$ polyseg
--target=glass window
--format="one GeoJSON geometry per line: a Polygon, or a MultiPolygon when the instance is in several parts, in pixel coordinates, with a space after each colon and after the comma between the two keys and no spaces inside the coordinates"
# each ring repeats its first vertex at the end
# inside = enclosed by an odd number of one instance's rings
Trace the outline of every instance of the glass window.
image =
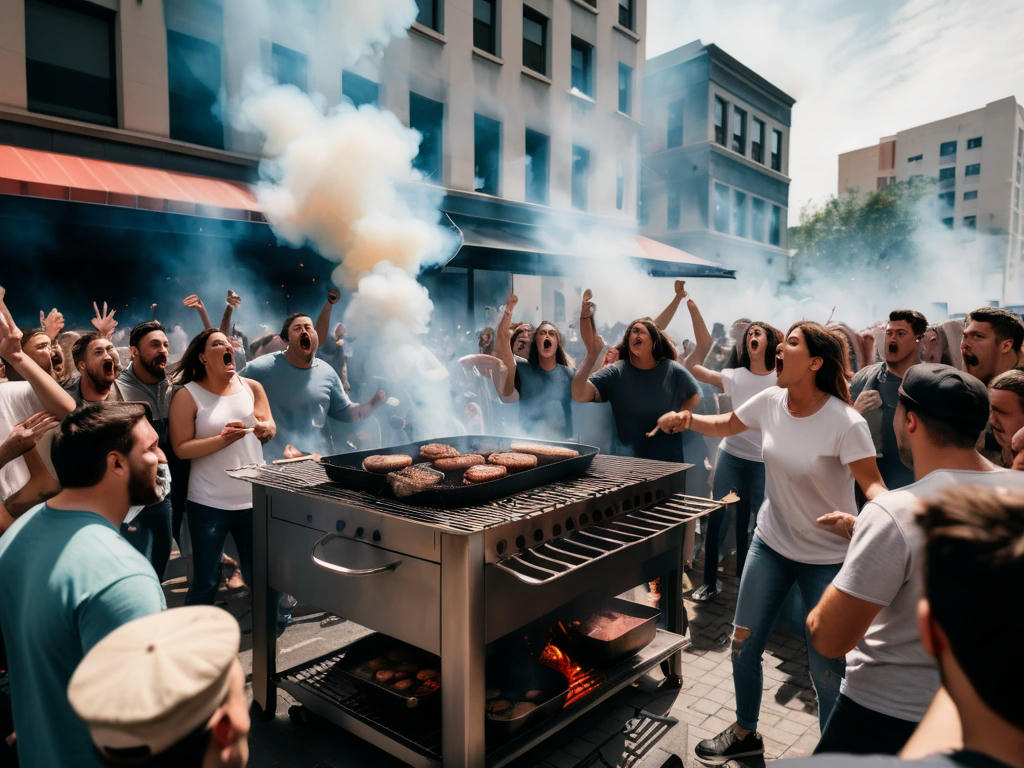
{"type": "Polygon", "coordinates": [[[587,210],[588,204],[588,192],[590,151],[580,146],[572,145],[572,186],[571,191],[572,207],[578,210],[587,210]]]}
{"type": "Polygon", "coordinates": [[[439,0],[417,0],[417,6],[418,10],[416,20],[420,24],[439,32],[441,31],[440,24],[440,17],[438,11],[438,4],[439,0]]]}
{"type": "Polygon", "coordinates": [[[485,194],[498,195],[500,187],[501,127],[502,123],[475,113],[474,118],[474,190],[485,194]]]}
{"type": "Polygon", "coordinates": [[[751,235],[753,239],[759,242],[765,242],[766,238],[766,226],[767,222],[766,209],[766,201],[760,198],[751,197],[751,235]]]}
{"type": "Polygon", "coordinates": [[[736,152],[745,155],[746,151],[746,124],[747,116],[746,111],[734,106],[732,149],[736,152]]]}
{"type": "Polygon", "coordinates": [[[747,198],[746,194],[738,190],[733,190],[733,203],[731,212],[732,218],[732,233],[737,236],[746,238],[748,236],[747,221],[747,207],[746,202],[747,198]]]}
{"type": "Polygon", "coordinates": [[[683,122],[684,104],[683,100],[676,100],[668,104],[666,146],[670,148],[683,145],[683,122]]]}
{"type": "Polygon", "coordinates": [[[951,141],[940,143],[940,157],[955,155],[957,151],[957,141],[951,141]]]}
{"type": "Polygon", "coordinates": [[[496,54],[496,0],[473,0],[473,43],[474,47],[492,54],[496,54]]]}
{"type": "Polygon", "coordinates": [[[728,110],[727,102],[716,96],[714,99],[714,141],[722,146],[726,146],[726,125],[728,110]]]}
{"type": "Polygon", "coordinates": [[[963,192],[963,200],[972,200],[977,199],[978,195],[978,190],[971,190],[963,192]]]}
{"type": "Polygon", "coordinates": [[[626,173],[625,164],[621,157],[616,161],[616,210],[623,210],[624,206],[624,196],[626,184],[626,173]]]}
{"type": "Polygon", "coordinates": [[[117,125],[115,55],[114,50],[114,14],[91,4],[72,7],[40,0],[26,0],[24,5],[26,58],[27,106],[32,111],[109,126],[117,125]]]}
{"type": "Polygon", "coordinates": [[[1022,183],[1022,169],[1024,169],[1024,161],[1018,158],[1016,165],[1016,182],[1018,185],[1022,183]]]}
{"type": "Polygon", "coordinates": [[[593,96],[592,61],[593,46],[574,36],[571,40],[571,87],[588,96],[593,96]]]}
{"type": "Polygon", "coordinates": [[[632,77],[633,69],[620,61],[618,69],[618,111],[628,115],[632,114],[632,77]]]}
{"type": "Polygon", "coordinates": [[[769,244],[776,246],[781,246],[782,216],[782,209],[778,206],[773,205],[771,209],[771,216],[769,232],[769,244]]]}
{"type": "Polygon", "coordinates": [[[943,181],[955,179],[956,170],[954,166],[940,169],[938,179],[941,181],[943,181]]]}
{"type": "Polygon", "coordinates": [[[638,223],[643,226],[647,226],[650,220],[649,209],[647,202],[646,178],[644,168],[641,162],[638,167],[637,190],[637,215],[638,223]]]}
{"type": "Polygon", "coordinates": [[[773,128],[772,133],[771,156],[771,169],[781,172],[782,168],[782,132],[773,128]]]}
{"type": "Polygon", "coordinates": [[[940,206],[953,207],[955,202],[955,192],[950,191],[950,192],[941,193],[937,195],[940,206]]]}
{"type": "Polygon", "coordinates": [[[524,5],[523,10],[523,65],[541,74],[547,74],[547,18],[533,9],[524,5]]]}
{"type": "Polygon", "coordinates": [[[680,226],[681,216],[681,197],[678,187],[673,185],[668,188],[667,193],[667,228],[670,230],[678,230],[680,226]]]}
{"type": "Polygon", "coordinates": [[[941,220],[943,225],[949,229],[953,229],[954,219],[951,215],[950,217],[946,217],[941,220]]]}
{"type": "Polygon", "coordinates": [[[916,154],[918,155],[911,156],[906,159],[908,163],[920,162],[923,158],[923,154],[916,154]]]}
{"type": "Polygon", "coordinates": [[[977,215],[971,215],[963,217],[963,227],[971,229],[976,229],[977,225],[977,215]]]}
{"type": "Polygon", "coordinates": [[[443,139],[443,124],[444,104],[438,102],[410,91],[410,127],[418,131],[421,135],[419,151],[413,162],[414,167],[421,172],[426,179],[438,184],[442,183],[443,139]]]}
{"type": "Polygon", "coordinates": [[[1015,188],[1015,202],[1014,207],[1018,209],[1020,208],[1020,204],[1021,192],[1020,187],[1015,188]]]}
{"type": "Polygon", "coordinates": [[[532,203],[545,204],[549,203],[549,151],[550,143],[548,135],[528,129],[525,134],[526,165],[526,200],[532,203]]]}
{"type": "Polygon", "coordinates": [[[729,211],[730,205],[730,192],[729,188],[715,182],[714,187],[713,214],[713,226],[716,231],[725,233],[729,232],[730,215],[729,211]]]}
{"type": "Polygon", "coordinates": [[[168,66],[169,134],[172,139],[223,149],[224,135],[219,103],[219,96],[221,84],[221,52],[219,47],[212,43],[168,29],[167,34],[168,66]]]}
{"type": "Polygon", "coordinates": [[[761,120],[756,118],[752,118],[751,158],[758,163],[764,163],[763,155],[765,130],[765,123],[761,120]]]}
{"type": "Polygon", "coordinates": [[[632,30],[634,29],[634,9],[632,0],[618,0],[618,24],[626,28],[632,30]]]}
{"type": "Polygon", "coordinates": [[[283,85],[288,84],[293,85],[303,91],[308,91],[308,60],[306,55],[275,43],[272,47],[272,73],[276,82],[283,85]]]}
{"type": "Polygon", "coordinates": [[[971,176],[980,175],[981,163],[977,164],[970,164],[965,166],[965,176],[971,176]]]}
{"type": "Polygon", "coordinates": [[[354,106],[358,107],[364,104],[379,105],[379,85],[375,82],[351,72],[343,71],[342,76],[342,96],[352,102],[354,106]]]}
{"type": "Polygon", "coordinates": [[[978,148],[982,146],[982,137],[975,137],[967,140],[966,148],[971,149],[978,148]]]}
{"type": "Polygon", "coordinates": [[[1024,129],[1019,128],[1017,135],[1017,152],[1019,156],[1024,152],[1024,129]]]}

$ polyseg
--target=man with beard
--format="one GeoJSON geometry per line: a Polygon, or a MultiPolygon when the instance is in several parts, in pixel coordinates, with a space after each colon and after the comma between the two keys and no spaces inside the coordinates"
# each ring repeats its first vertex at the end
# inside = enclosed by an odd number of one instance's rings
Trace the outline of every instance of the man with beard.
{"type": "Polygon", "coordinates": [[[977,378],[949,366],[924,362],[908,370],[899,389],[894,425],[899,454],[913,470],[915,481],[904,488],[877,496],[856,517],[849,549],[842,568],[807,619],[810,640],[816,650],[827,657],[846,656],[846,674],[835,709],[825,727],[816,752],[835,752],[896,754],[920,722],[940,685],[938,668],[922,646],[917,623],[917,607],[923,591],[921,564],[924,541],[914,516],[920,501],[951,485],[1024,487],[1024,474],[996,468],[975,450],[976,441],[989,419],[989,402],[985,387],[977,378]]]}
{"type": "Polygon", "coordinates": [[[131,362],[118,376],[116,383],[124,400],[144,403],[148,408],[152,426],[158,433],[161,449],[167,457],[172,481],[170,496],[146,508],[129,524],[122,528],[122,534],[150,560],[158,576],[162,579],[170,555],[172,536],[180,541],[180,533],[188,476],[188,462],[179,460],[171,452],[168,423],[172,387],[166,376],[169,351],[169,342],[163,326],[156,320],[141,323],[132,328],[129,338],[131,362]]]}
{"type": "Polygon", "coordinates": [[[991,412],[989,428],[1001,450],[1002,466],[1011,467],[1014,457],[1012,441],[1016,433],[1024,427],[1024,371],[1010,370],[996,376],[989,385],[989,393],[991,412]]]}
{"type": "Polygon", "coordinates": [[[145,417],[144,406],[137,404],[87,404],[65,418],[53,442],[52,457],[62,491],[19,518],[0,540],[0,620],[7,652],[14,721],[20,762],[26,766],[100,767],[87,727],[72,711],[66,693],[70,677],[87,651],[111,631],[130,620],[164,610],[165,604],[160,584],[150,564],[117,531],[132,505],[150,504],[159,498],[158,467],[165,459],[158,442],[158,436],[145,417]]]}
{"type": "Polygon", "coordinates": [[[893,310],[885,330],[885,360],[866,367],[857,372],[850,386],[851,396],[854,400],[853,406],[868,422],[878,455],[879,470],[888,489],[899,488],[913,481],[913,472],[900,459],[893,428],[893,419],[898,401],[897,394],[903,378],[909,368],[919,362],[918,345],[927,328],[927,321],[921,313],[913,310],[893,310]]]}
{"type": "Polygon", "coordinates": [[[94,332],[90,332],[77,339],[72,347],[72,359],[78,375],[69,381],[64,387],[72,396],[78,405],[88,402],[119,402],[124,400],[117,383],[115,348],[110,340],[94,332]]]}
{"type": "Polygon", "coordinates": [[[245,376],[263,384],[277,427],[276,436],[262,447],[266,461],[283,457],[287,447],[302,453],[321,454],[332,453],[326,427],[328,417],[348,422],[361,421],[386,400],[386,392],[378,389],[370,400],[360,404],[353,403],[346,393],[337,372],[325,361],[316,357],[319,340],[311,316],[295,312],[286,318],[279,337],[288,345],[283,351],[261,356],[247,364],[245,376]]]}
{"type": "MultiPolygon", "coordinates": [[[[49,375],[56,379],[53,343],[43,328],[21,329],[21,346],[23,353],[49,375]]],[[[16,369],[9,373],[7,378],[11,381],[20,381],[24,380],[16,369]]]]}

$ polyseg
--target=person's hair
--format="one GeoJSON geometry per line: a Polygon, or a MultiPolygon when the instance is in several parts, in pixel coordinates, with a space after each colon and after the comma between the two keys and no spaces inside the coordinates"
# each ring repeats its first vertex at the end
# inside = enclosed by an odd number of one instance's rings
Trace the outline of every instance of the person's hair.
{"type": "Polygon", "coordinates": [[[889,313],[889,322],[903,321],[909,324],[913,334],[917,337],[922,336],[928,327],[927,320],[923,314],[916,310],[894,310],[889,313]]]}
{"type": "Polygon", "coordinates": [[[93,486],[101,481],[106,471],[107,455],[113,450],[127,455],[131,450],[133,443],[132,431],[136,424],[147,415],[144,406],[138,403],[103,403],[85,404],[65,417],[55,435],[51,449],[51,458],[60,486],[64,488],[85,488],[93,486]]]}
{"type": "Polygon", "coordinates": [[[103,765],[113,768],[180,768],[202,765],[212,737],[212,730],[204,723],[166,749],[152,756],[148,747],[93,749],[103,765]]]}
{"type": "Polygon", "coordinates": [[[619,355],[621,360],[629,360],[629,337],[631,329],[637,324],[642,324],[647,330],[652,340],[652,354],[656,362],[666,359],[677,360],[678,356],[675,347],[667,337],[650,317],[644,317],[632,321],[626,328],[622,340],[618,346],[619,355]]]}
{"type": "Polygon", "coordinates": [[[312,318],[308,313],[300,312],[293,312],[287,316],[282,326],[280,334],[281,339],[286,342],[288,341],[288,329],[297,317],[308,317],[312,318]]]}
{"type": "Polygon", "coordinates": [[[989,389],[1010,391],[1017,395],[1021,410],[1024,410],[1024,371],[1016,369],[1011,369],[1000,374],[993,379],[989,385],[989,389]]]}
{"type": "Polygon", "coordinates": [[[200,361],[200,357],[204,352],[209,337],[214,333],[220,332],[219,328],[207,328],[202,331],[190,341],[177,367],[174,378],[178,384],[183,385],[193,381],[200,381],[206,378],[206,372],[205,365],[200,361]]]}
{"type": "Polygon", "coordinates": [[[754,327],[759,327],[763,330],[767,337],[764,361],[765,367],[769,370],[775,370],[777,355],[777,346],[782,340],[782,335],[780,331],[766,322],[758,321],[750,321],[745,331],[740,343],[735,367],[743,367],[750,370],[751,362],[747,348],[748,336],[754,327]]]}
{"type": "Polygon", "coordinates": [[[71,351],[73,363],[76,368],[80,362],[84,359],[89,345],[92,341],[103,338],[96,332],[89,332],[80,336],[72,345],[71,351]]]}
{"type": "Polygon", "coordinates": [[[816,373],[815,382],[817,388],[840,399],[849,404],[851,400],[847,381],[845,375],[847,365],[846,348],[843,338],[838,331],[833,331],[813,321],[800,321],[793,324],[786,333],[786,338],[797,329],[801,331],[810,356],[822,358],[823,363],[816,373]]]}
{"type": "Polygon", "coordinates": [[[535,364],[539,364],[539,352],[536,339],[537,332],[545,325],[550,326],[555,332],[557,340],[555,358],[557,364],[569,367],[573,367],[574,361],[565,350],[563,337],[557,326],[548,321],[541,321],[534,330],[532,335],[528,358],[529,362],[535,364]]]}
{"type": "Polygon", "coordinates": [[[30,340],[32,338],[38,335],[43,335],[49,337],[45,329],[41,328],[21,328],[22,333],[21,344],[22,349],[24,349],[30,340]]]}
{"type": "Polygon", "coordinates": [[[494,351],[495,345],[495,332],[493,328],[489,326],[482,329],[478,335],[478,349],[481,354],[490,354],[494,351]],[[485,343],[484,336],[489,333],[490,335],[490,341],[485,343]]]}
{"type": "Polygon", "coordinates": [[[138,348],[140,343],[145,336],[154,331],[160,331],[166,334],[166,330],[160,322],[155,320],[148,320],[140,323],[134,326],[131,330],[129,338],[129,346],[138,348]]]}
{"type": "Polygon", "coordinates": [[[992,307],[982,307],[971,312],[967,315],[965,324],[975,321],[987,323],[991,325],[996,336],[999,341],[1011,339],[1013,352],[1019,353],[1024,339],[1024,326],[1019,315],[1002,308],[992,307]]]}
{"type": "Polygon", "coordinates": [[[898,402],[903,405],[906,411],[914,413],[923,424],[933,442],[940,446],[967,449],[973,448],[976,444],[982,430],[978,430],[972,434],[969,430],[959,429],[952,424],[936,416],[922,411],[906,397],[898,394],[898,402]]]}
{"type": "Polygon", "coordinates": [[[1018,693],[1024,678],[1024,665],[1020,660],[1020,645],[1024,632],[1024,556],[1024,492],[1002,488],[985,488],[960,485],[949,487],[925,503],[925,509],[918,519],[925,535],[925,593],[934,619],[946,634],[952,654],[984,704],[1017,728],[1024,728],[1024,701],[1018,693]]]}

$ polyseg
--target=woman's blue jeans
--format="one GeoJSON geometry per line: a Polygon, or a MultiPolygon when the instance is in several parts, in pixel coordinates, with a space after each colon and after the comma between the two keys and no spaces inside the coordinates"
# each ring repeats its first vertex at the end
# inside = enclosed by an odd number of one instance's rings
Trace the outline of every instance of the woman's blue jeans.
{"type": "Polygon", "coordinates": [[[185,601],[185,605],[213,604],[220,580],[221,559],[227,534],[231,533],[237,546],[243,577],[247,585],[252,586],[253,535],[252,508],[241,510],[226,510],[186,501],[186,515],[193,552],[193,582],[188,591],[185,601]]]}
{"type": "Polygon", "coordinates": [[[717,500],[734,490],[741,499],[736,503],[714,511],[709,515],[707,531],[704,542],[704,585],[714,586],[717,580],[717,568],[719,560],[719,550],[730,508],[735,511],[736,548],[737,558],[737,575],[741,575],[747,551],[747,533],[751,515],[756,515],[763,501],[765,484],[765,469],[763,463],[738,458],[720,449],[718,454],[714,475],[713,495],[717,500]]]}
{"type": "MultiPolygon", "coordinates": [[[[734,621],[732,654],[737,723],[744,728],[756,731],[762,695],[762,656],[788,592],[795,583],[801,596],[803,621],[840,569],[842,563],[818,565],[799,563],[780,555],[765,544],[755,532],[741,579],[734,621]]],[[[810,675],[818,700],[819,723],[823,730],[836,702],[845,668],[844,659],[828,659],[815,651],[808,637],[807,646],[810,675]]]]}

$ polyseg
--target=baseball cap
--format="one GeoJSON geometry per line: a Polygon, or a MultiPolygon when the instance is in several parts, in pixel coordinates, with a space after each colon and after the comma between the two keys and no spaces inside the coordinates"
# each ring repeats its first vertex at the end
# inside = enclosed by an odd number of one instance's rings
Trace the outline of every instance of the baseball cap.
{"type": "Polygon", "coordinates": [[[160,753],[206,723],[229,694],[231,668],[237,657],[240,639],[239,624],[229,612],[211,606],[190,606],[173,609],[133,620],[112,631],[86,654],[73,674],[68,687],[68,698],[73,709],[88,727],[98,751],[146,748],[151,756],[160,753]]]}
{"type": "Polygon", "coordinates": [[[981,381],[972,375],[948,365],[931,363],[920,363],[910,367],[904,376],[899,391],[899,396],[908,400],[914,409],[939,421],[950,425],[964,434],[979,435],[985,428],[989,419],[989,401],[987,389],[981,381]]]}

